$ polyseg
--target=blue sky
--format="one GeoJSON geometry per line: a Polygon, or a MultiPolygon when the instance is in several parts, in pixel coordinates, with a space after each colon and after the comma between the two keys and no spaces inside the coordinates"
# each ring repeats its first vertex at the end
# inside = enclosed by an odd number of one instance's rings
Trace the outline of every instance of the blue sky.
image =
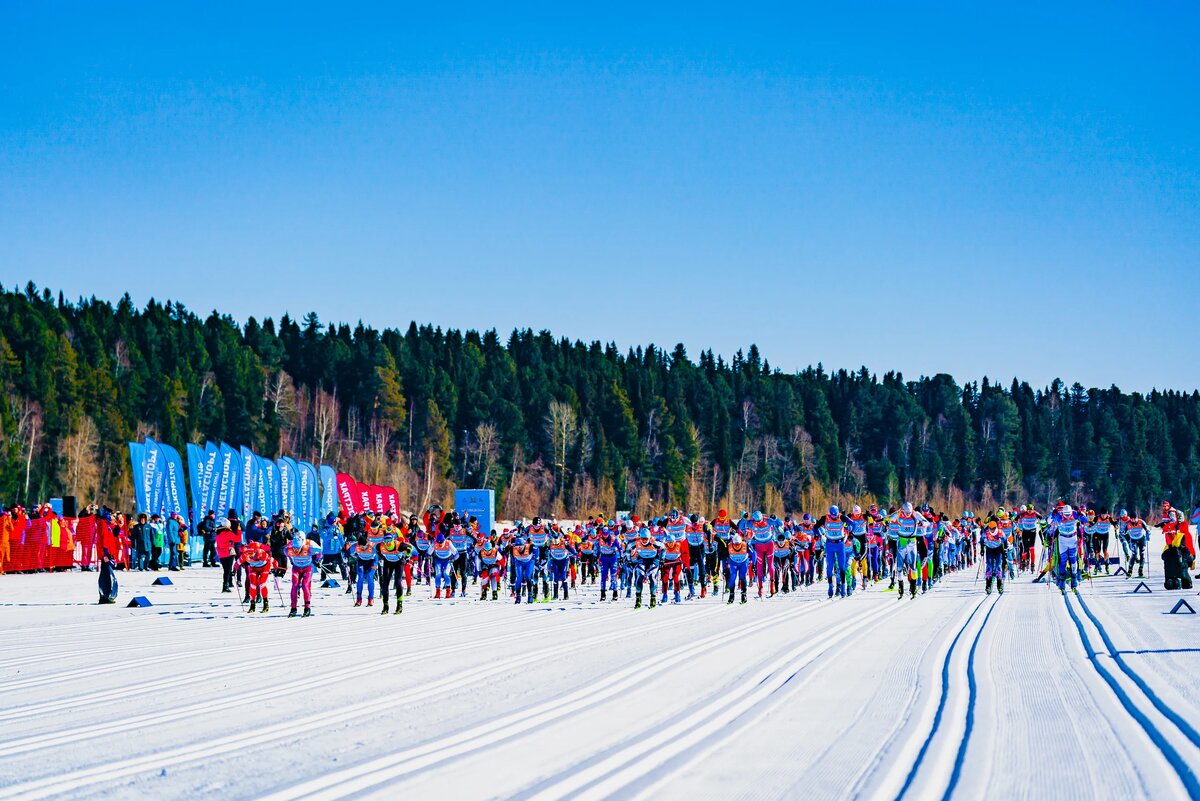
{"type": "Polygon", "coordinates": [[[516,7],[278,4],[120,4],[20,2],[0,6],[0,282],[9,287],[30,281],[75,295],[175,298],[202,314],[216,307],[240,319],[317,311],[322,319],[405,327],[411,319],[454,327],[545,328],[567,337],[732,352],[755,341],[772,364],[788,371],[821,361],[827,366],[1047,382],[1056,375],[1097,386],[1198,388],[1195,323],[1200,292],[1200,13],[1194,3],[1158,4],[789,4],[781,7],[613,4],[585,12],[561,3],[516,7]]]}

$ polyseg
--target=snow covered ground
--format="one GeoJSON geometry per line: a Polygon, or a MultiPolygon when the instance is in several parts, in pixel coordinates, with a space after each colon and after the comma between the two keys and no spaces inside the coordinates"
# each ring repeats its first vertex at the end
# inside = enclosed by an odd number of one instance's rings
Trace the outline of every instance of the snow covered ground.
{"type": "Polygon", "coordinates": [[[825,600],[823,587],[731,607],[714,598],[636,612],[629,601],[599,604],[597,587],[585,587],[568,601],[515,606],[508,601],[434,601],[428,588],[416,586],[400,617],[354,606],[340,590],[316,589],[314,618],[289,620],[277,599],[268,614],[246,615],[233,596],[219,594],[219,570],[193,569],[171,576],[176,587],[151,587],[152,574],[119,574],[122,605],[135,593],[153,599],[150,609],[95,606],[95,574],[4,576],[0,586],[0,799],[73,798],[520,798],[524,799],[961,798],[1179,799],[1200,796],[1200,616],[1165,614],[1181,596],[1200,608],[1195,593],[1131,592],[1137,580],[1098,578],[1069,600],[1024,576],[1001,598],[985,597],[973,571],[949,577],[926,596],[899,601],[879,586],[844,600],[825,600]]]}

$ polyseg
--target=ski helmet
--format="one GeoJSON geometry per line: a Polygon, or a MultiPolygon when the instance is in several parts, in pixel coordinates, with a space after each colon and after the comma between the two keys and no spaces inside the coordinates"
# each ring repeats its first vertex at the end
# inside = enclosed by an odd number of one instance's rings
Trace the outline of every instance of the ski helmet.
{"type": "Polygon", "coordinates": [[[1073,514],[1073,509],[1068,505],[1063,505],[1060,509],[1060,514],[1065,517],[1073,514]]]}
{"type": "Polygon", "coordinates": [[[911,502],[905,502],[902,507],[904,514],[913,514],[913,506],[911,502]]]}
{"type": "Polygon", "coordinates": [[[752,517],[755,522],[761,522],[763,518],[763,514],[759,511],[755,511],[752,516],[752,517]]]}
{"type": "Polygon", "coordinates": [[[830,505],[828,514],[831,516],[836,517],[840,515],[840,511],[837,505],[830,505]]]}
{"type": "Polygon", "coordinates": [[[860,505],[856,504],[852,507],[852,514],[861,514],[861,509],[860,505]]]}

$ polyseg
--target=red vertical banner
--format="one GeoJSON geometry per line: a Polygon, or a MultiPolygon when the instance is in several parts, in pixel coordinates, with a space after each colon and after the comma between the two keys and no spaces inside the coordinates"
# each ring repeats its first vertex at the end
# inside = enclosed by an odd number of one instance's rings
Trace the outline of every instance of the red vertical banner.
{"type": "Polygon", "coordinates": [[[390,487],[385,487],[385,507],[388,514],[394,516],[400,515],[399,499],[397,490],[390,487]]]}
{"type": "Polygon", "coordinates": [[[361,482],[356,482],[356,501],[358,505],[358,511],[363,512],[370,511],[374,508],[371,501],[371,486],[361,482]]]}
{"type": "Polygon", "coordinates": [[[347,516],[352,516],[360,511],[357,489],[357,483],[350,475],[343,473],[336,473],[336,479],[337,493],[340,504],[347,516]]]}

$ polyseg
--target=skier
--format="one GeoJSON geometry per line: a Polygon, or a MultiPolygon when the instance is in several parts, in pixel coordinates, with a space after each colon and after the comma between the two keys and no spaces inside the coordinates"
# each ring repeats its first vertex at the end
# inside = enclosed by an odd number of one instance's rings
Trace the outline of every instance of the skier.
{"type": "Polygon", "coordinates": [[[677,604],[681,602],[681,578],[687,546],[682,536],[673,531],[668,526],[665,538],[665,542],[662,547],[661,564],[660,568],[662,592],[661,603],[666,604],[668,592],[673,588],[674,592],[673,601],[677,604]]]}
{"type": "Polygon", "coordinates": [[[790,537],[781,530],[777,535],[773,551],[774,571],[771,587],[771,596],[779,592],[786,594],[791,590],[791,580],[794,573],[794,552],[790,537]]]}
{"type": "Polygon", "coordinates": [[[814,570],[813,545],[814,545],[813,526],[810,514],[805,513],[795,532],[793,539],[796,555],[799,583],[805,586],[811,586],[813,582],[814,570]]]}
{"type": "Polygon", "coordinates": [[[834,597],[836,580],[836,594],[840,597],[846,597],[846,568],[847,546],[846,542],[847,532],[846,519],[842,516],[838,507],[834,505],[829,508],[828,513],[817,520],[815,527],[817,535],[823,540],[829,599],[834,597]]]}
{"type": "Polygon", "coordinates": [[[1038,513],[1033,509],[1032,505],[1023,505],[1017,517],[1016,524],[1020,538],[1019,565],[1022,571],[1033,570],[1035,562],[1035,549],[1039,517],[1038,513]]]}
{"type": "Polygon", "coordinates": [[[558,600],[560,586],[561,584],[562,600],[568,600],[568,565],[574,551],[561,532],[556,529],[547,541],[546,551],[552,587],[552,600],[558,600]]]}
{"type": "Polygon", "coordinates": [[[917,528],[925,526],[928,522],[920,512],[916,512],[910,502],[905,502],[900,509],[887,518],[889,522],[889,537],[891,537],[894,525],[897,550],[895,570],[898,587],[898,600],[904,597],[904,577],[907,576],[910,584],[910,598],[916,598],[918,579],[917,573],[919,552],[918,541],[922,539],[917,528]]]}
{"type": "Polygon", "coordinates": [[[1064,504],[1051,516],[1049,528],[1054,539],[1053,543],[1057,556],[1058,570],[1056,576],[1056,582],[1061,592],[1065,595],[1067,575],[1069,570],[1071,590],[1078,593],[1079,553],[1080,540],[1086,520],[1083,515],[1075,511],[1069,506],[1064,504]]]}
{"type": "Polygon", "coordinates": [[[734,600],[735,587],[740,588],[741,595],[740,602],[744,605],[747,601],[747,577],[750,560],[750,551],[742,536],[734,533],[728,547],[728,567],[729,571],[727,579],[728,604],[733,604],[734,600]]]}
{"type": "Polygon", "coordinates": [[[1119,528],[1119,535],[1123,542],[1126,553],[1126,578],[1132,577],[1133,564],[1137,563],[1137,577],[1142,578],[1144,574],[1145,560],[1149,537],[1149,530],[1144,520],[1138,517],[1130,517],[1124,508],[1120,511],[1119,528]]]}
{"type": "Polygon", "coordinates": [[[656,597],[655,577],[657,573],[661,555],[661,547],[650,531],[648,527],[643,527],[631,543],[630,548],[634,566],[636,590],[635,599],[635,609],[642,606],[643,585],[649,583],[649,607],[654,608],[656,604],[656,597]]]}
{"type": "Polygon", "coordinates": [[[382,570],[380,587],[383,604],[381,614],[386,615],[389,611],[389,588],[394,588],[396,603],[394,614],[402,614],[403,604],[405,569],[411,557],[412,551],[411,545],[393,530],[387,530],[382,541],[377,547],[378,561],[382,570]]]}
{"type": "Polygon", "coordinates": [[[304,598],[304,617],[311,616],[311,583],[314,562],[319,563],[321,558],[322,546],[306,538],[298,531],[293,531],[293,535],[285,550],[285,555],[291,566],[291,604],[288,617],[296,617],[298,594],[302,591],[304,598]]]}
{"type": "MultiPolygon", "coordinates": [[[[733,531],[733,523],[725,509],[720,509],[717,516],[711,525],[716,546],[718,569],[721,577],[728,585],[728,547],[733,531]]],[[[717,571],[712,575],[714,595],[719,592],[717,571]]]]}
{"type": "Polygon", "coordinates": [[[375,582],[377,555],[376,547],[371,545],[367,532],[361,532],[357,536],[353,549],[353,559],[357,569],[356,588],[356,601],[354,605],[358,607],[362,605],[363,588],[366,586],[368,593],[367,607],[372,606],[375,592],[375,582]]]}
{"type": "Polygon", "coordinates": [[[606,591],[612,589],[612,600],[616,600],[618,595],[617,582],[617,567],[621,550],[621,547],[616,534],[611,528],[606,528],[601,532],[597,549],[601,588],[600,601],[606,600],[606,591]]]}
{"type": "Polygon", "coordinates": [[[434,575],[435,599],[441,598],[443,589],[445,589],[445,598],[453,598],[452,579],[454,562],[458,555],[457,549],[444,533],[439,531],[436,535],[431,549],[434,575]]]}
{"type": "Polygon", "coordinates": [[[751,517],[751,521],[747,529],[750,535],[750,543],[753,547],[755,558],[754,566],[759,598],[763,598],[763,583],[768,577],[773,583],[775,575],[773,555],[774,550],[775,528],[770,521],[765,520],[761,511],[755,511],[751,517]]]}
{"type": "Polygon", "coordinates": [[[983,545],[986,570],[985,575],[985,594],[990,594],[994,578],[999,594],[1003,594],[1004,568],[1004,557],[1007,547],[1007,543],[998,524],[998,520],[989,520],[983,534],[983,545]]]}
{"type": "Polygon", "coordinates": [[[265,543],[258,541],[251,541],[244,546],[239,557],[239,563],[247,569],[246,585],[250,601],[249,612],[255,612],[257,603],[261,598],[262,604],[261,613],[266,613],[269,608],[267,581],[271,573],[277,566],[269,548],[265,543]]]}
{"type": "Polygon", "coordinates": [[[705,546],[706,534],[706,527],[704,519],[696,514],[692,514],[685,533],[687,545],[689,566],[687,571],[688,593],[687,600],[694,599],[696,592],[696,585],[698,582],[701,598],[706,597],[707,578],[705,546]]]}
{"type": "Polygon", "coordinates": [[[492,590],[492,600],[497,600],[501,577],[504,571],[504,562],[499,545],[499,538],[494,532],[489,539],[477,551],[479,561],[480,581],[482,585],[480,600],[486,600],[489,586],[492,590]]]}
{"type": "Polygon", "coordinates": [[[515,604],[521,604],[522,590],[525,589],[527,596],[527,603],[533,603],[535,594],[534,585],[534,564],[535,554],[532,544],[524,537],[519,535],[514,538],[510,553],[512,559],[514,571],[513,585],[515,592],[515,604]]]}

